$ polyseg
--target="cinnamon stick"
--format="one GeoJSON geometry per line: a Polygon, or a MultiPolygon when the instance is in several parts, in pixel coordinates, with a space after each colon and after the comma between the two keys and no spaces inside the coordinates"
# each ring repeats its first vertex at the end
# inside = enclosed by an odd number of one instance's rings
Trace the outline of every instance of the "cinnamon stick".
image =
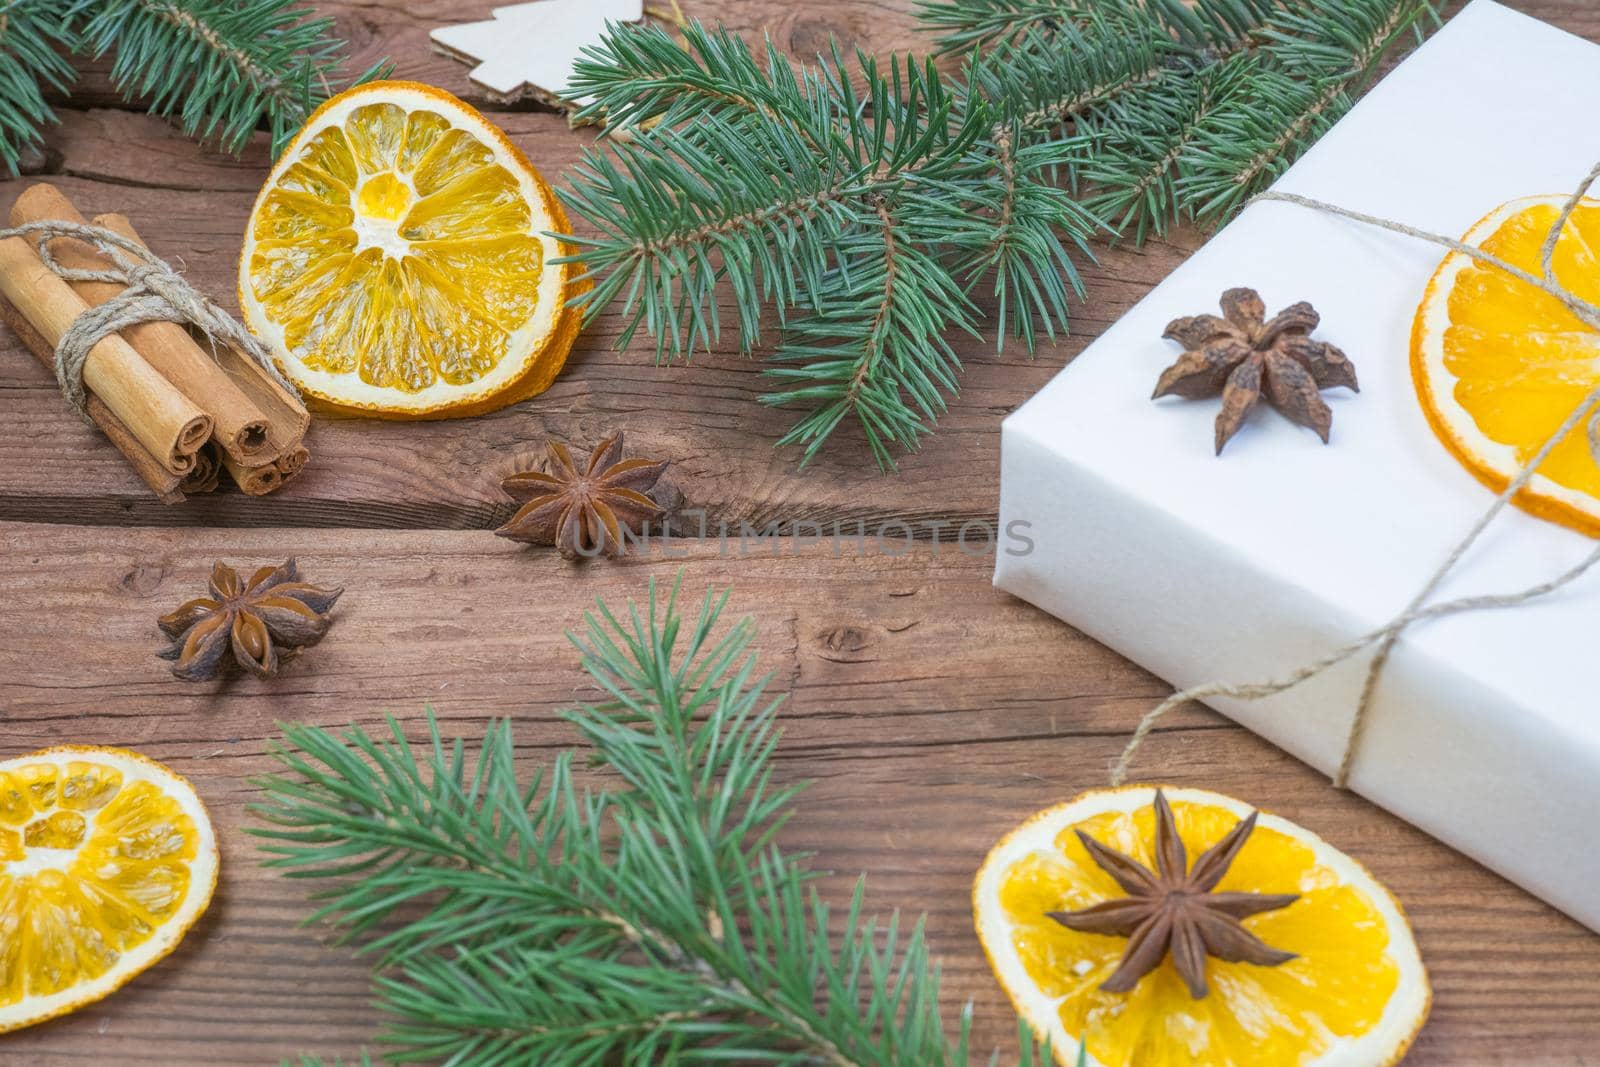
{"type": "Polygon", "coordinates": [[[180,482],[180,491],[189,494],[200,494],[214,492],[219,485],[221,469],[220,447],[214,438],[196,454],[196,467],[180,482]]]}
{"type": "Polygon", "coordinates": [[[279,488],[284,481],[284,477],[275,464],[271,463],[255,467],[247,467],[238,463],[230,454],[223,452],[220,457],[222,465],[244,493],[254,496],[266,495],[279,488]]]}
{"type": "MultiPolygon", "coordinates": [[[[299,474],[311,456],[303,443],[310,421],[310,415],[303,403],[254,360],[229,346],[218,346],[214,360],[233,382],[267,417],[269,447],[247,463],[230,454],[219,456],[222,466],[247,495],[267,495],[299,474]]],[[[129,220],[121,214],[107,213],[95,216],[92,222],[148,247],[129,220]]]]}
{"type": "MultiPolygon", "coordinates": [[[[113,413],[97,395],[90,392],[85,410],[93,423],[124,456],[134,471],[162,503],[181,503],[185,497],[179,486],[189,479],[171,472],[144,447],[121,420],[113,413]]],[[[0,297],[0,318],[47,369],[53,369],[54,362],[53,349],[42,336],[8,300],[0,297]]]]}
{"type": "Polygon", "coordinates": [[[277,460],[276,466],[282,475],[285,482],[299,474],[309,462],[309,451],[303,447],[298,447],[288,452],[277,460]]]}
{"type": "MultiPolygon", "coordinates": [[[[215,354],[215,361],[229,378],[267,418],[269,446],[251,458],[251,464],[260,464],[269,460],[278,460],[295,451],[303,451],[302,442],[310,425],[310,414],[297,395],[288,390],[254,360],[229,346],[219,346],[215,354]]],[[[147,247],[146,243],[125,216],[115,213],[97,215],[92,222],[147,247]]]]}
{"type": "MultiPolygon", "coordinates": [[[[267,418],[179,323],[159,321],[131,326],[118,331],[143,358],[170,383],[215,420],[215,440],[242,462],[256,462],[269,445],[267,418]]],[[[48,183],[39,183],[22,192],[10,210],[10,222],[14,227],[35,221],[62,220],[83,224],[87,221],[63,193],[48,183]]],[[[62,265],[73,269],[102,270],[114,268],[112,261],[85,242],[61,237],[51,242],[51,251],[62,265]]],[[[126,287],[112,282],[78,281],[69,284],[91,306],[101,305],[121,295],[126,287]]]]}
{"type": "MultiPolygon", "coordinates": [[[[169,471],[182,475],[194,467],[193,453],[212,435],[212,419],[149,365],[120,335],[112,334],[94,344],[84,366],[84,384],[123,422],[137,441],[169,471]]],[[[31,244],[21,237],[0,240],[0,292],[42,337],[52,351],[79,315],[89,308],[82,298],[46,267],[31,244]]]]}

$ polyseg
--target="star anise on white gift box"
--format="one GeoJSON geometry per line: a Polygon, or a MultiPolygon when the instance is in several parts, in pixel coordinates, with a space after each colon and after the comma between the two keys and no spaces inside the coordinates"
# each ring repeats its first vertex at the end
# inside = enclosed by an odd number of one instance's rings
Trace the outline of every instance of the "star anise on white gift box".
{"type": "Polygon", "coordinates": [[[1268,321],[1261,296],[1251,288],[1232,288],[1221,296],[1222,317],[1206,314],[1174,319],[1163,336],[1184,346],[1185,351],[1159,378],[1152,399],[1172,395],[1195,399],[1222,394],[1222,407],[1215,422],[1215,448],[1218,455],[1263,397],[1285,417],[1316,432],[1327,443],[1333,415],[1319,390],[1343,386],[1359,392],[1353,365],[1338,347],[1310,338],[1321,318],[1308,302],[1294,303],[1268,321]]]}

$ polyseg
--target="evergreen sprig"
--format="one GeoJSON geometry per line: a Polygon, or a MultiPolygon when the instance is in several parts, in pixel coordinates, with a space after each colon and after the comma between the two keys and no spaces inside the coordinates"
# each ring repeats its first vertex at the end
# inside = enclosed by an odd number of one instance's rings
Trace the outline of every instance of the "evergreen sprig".
{"type": "Polygon", "coordinates": [[[642,327],[656,339],[658,359],[686,358],[722,338],[721,297],[731,296],[739,350],[748,355],[761,344],[769,310],[780,335],[770,373],[781,386],[762,401],[808,409],[781,443],[800,442],[807,461],[846,418],[858,424],[881,465],[892,466],[891,446],[912,448],[955,390],[959,363],[944,336],[956,330],[976,334],[981,315],[971,294],[990,279],[1014,334],[1029,346],[1065,325],[1068,295],[1082,289],[1066,248],[1084,244],[1095,228],[1094,220],[1048,178],[1073,160],[1078,146],[1070,137],[1017,145],[1004,112],[962,97],[932,64],[858,56],[853,71],[837,52],[811,66],[792,65],[769,44],[761,60],[733,34],[690,23],[682,44],[658,28],[617,27],[577,67],[571,89],[595,100],[579,117],[603,116],[618,136],[583,158],[562,198],[599,233],[574,240],[594,289],[579,298],[592,314],[616,300],[623,305],[622,346],[642,327]]]}
{"type": "MultiPolygon", "coordinates": [[[[937,971],[930,963],[921,925],[865,915],[860,884],[842,912],[830,908],[811,887],[811,868],[773,840],[802,788],[774,782],[777,706],[756,670],[749,619],[713,637],[727,594],[706,597],[697,621],[685,625],[672,594],[659,604],[653,583],[647,601],[618,617],[601,603],[574,644],[606,701],[566,712],[606,779],[587,788],[574,779],[575,752],[562,753],[528,783],[518,780],[509,721],[490,724],[474,761],[460,740],[444,741],[430,712],[427,742],[413,746],[393,719],[385,736],[290,725],[277,755],[286,772],[262,780],[261,837],[271,865],[294,877],[329,881],[315,918],[335,923],[378,955],[374,986],[393,1023],[384,1037],[390,1062],[442,1061],[454,1066],[750,1063],[931,1067],[969,1063],[967,1014],[951,1040],[939,1016],[937,971]]],[[[1026,1041],[1024,1064],[1041,1053],[1026,1041]]]]}
{"type": "Polygon", "coordinates": [[[1055,137],[1063,128],[1085,139],[1084,161],[1068,176],[1088,207],[1117,233],[1141,241],[1181,220],[1216,225],[1267,185],[1347,111],[1393,46],[1437,18],[1432,0],[1153,0],[926,0],[919,13],[947,51],[978,46],[970,74],[978,95],[1023,109],[1034,137],[1055,137]]]}
{"type": "Polygon", "coordinates": [[[1066,329],[1069,298],[1082,288],[1068,252],[1098,234],[1141,241],[1181,221],[1217,224],[1263,188],[1346,111],[1394,44],[1435,18],[1432,0],[922,0],[917,13],[945,53],[963,56],[959,78],[915,59],[859,60],[851,71],[836,51],[812,64],[789,63],[769,42],[760,58],[731,34],[691,24],[681,44],[657,28],[616,26],[579,66],[572,89],[594,99],[581,116],[603,120],[611,136],[587,156],[562,196],[599,235],[575,242],[594,289],[578,298],[591,316],[615,301],[623,306],[622,346],[643,329],[656,340],[657,359],[684,358],[719,342],[723,300],[731,299],[740,353],[762,349],[770,326],[779,331],[769,370],[782,386],[760,399],[804,410],[782,443],[801,443],[804,463],[847,421],[857,423],[881,466],[928,431],[957,387],[960,365],[949,338],[985,327],[978,294],[992,291],[998,305],[997,348],[1008,332],[1028,349],[1066,329]]]}
{"type": "Polygon", "coordinates": [[[63,92],[71,81],[74,73],[60,53],[75,42],[67,14],[70,0],[0,0],[0,171],[16,174],[23,148],[42,144],[42,127],[57,120],[44,95],[46,88],[63,92]]]}
{"type": "MultiPolygon", "coordinates": [[[[16,175],[22,146],[39,143],[42,129],[56,120],[42,89],[66,90],[72,77],[65,50],[97,57],[114,52],[111,80],[128,99],[143,101],[153,113],[175,119],[186,135],[213,141],[232,153],[241,150],[257,127],[268,128],[276,155],[316,107],[340,86],[344,45],[333,33],[332,18],[313,18],[293,0],[0,0],[0,171],[16,175]]],[[[358,76],[356,83],[385,75],[390,68],[385,60],[358,76]]]]}
{"type": "MultiPolygon", "coordinates": [[[[331,34],[332,18],[310,18],[295,0],[80,0],[74,12],[85,20],[82,35],[87,51],[97,58],[115,50],[111,78],[122,93],[147,100],[154,114],[176,118],[186,135],[215,140],[230,152],[239,152],[260,123],[268,126],[275,155],[338,82],[344,44],[331,34]]],[[[383,76],[390,67],[383,61],[355,79],[359,82],[383,76]]]]}

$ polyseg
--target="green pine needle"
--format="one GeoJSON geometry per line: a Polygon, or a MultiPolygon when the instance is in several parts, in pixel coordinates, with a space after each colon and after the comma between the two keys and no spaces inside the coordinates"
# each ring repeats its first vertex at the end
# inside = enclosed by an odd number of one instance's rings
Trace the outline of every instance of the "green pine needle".
{"type": "Polygon", "coordinates": [[[1279,176],[1307,148],[1347,112],[1393,46],[1438,18],[1431,0],[1344,0],[1336,6],[1295,4],[1262,23],[1253,68],[1217,96],[1205,117],[1194,126],[1175,191],[1176,210],[1204,223],[1220,223],[1279,176]]]}
{"type": "Polygon", "coordinates": [[[988,49],[973,66],[974,92],[1022,111],[1025,126],[1047,136],[1064,127],[1086,140],[1085,160],[1067,179],[1088,210],[1106,219],[1117,233],[1141,241],[1182,220],[1218,224],[1264,188],[1348,109],[1392,46],[1436,17],[1430,0],[1199,0],[1191,5],[1169,0],[1113,0],[1073,5],[1054,0],[954,0],[924,7],[924,20],[950,48],[977,39],[988,49]]]}
{"type": "Polygon", "coordinates": [[[617,135],[587,154],[561,196],[599,235],[573,240],[593,290],[578,298],[590,315],[619,302],[624,320],[618,347],[627,345],[641,328],[655,339],[658,359],[685,359],[722,342],[724,299],[731,296],[738,351],[753,355],[777,327],[769,374],[780,386],[761,401],[803,410],[782,443],[801,444],[804,463],[847,421],[857,426],[880,465],[892,467],[894,451],[914,448],[957,390],[959,363],[946,338],[956,331],[977,335],[982,317],[973,296],[985,288],[999,296],[1002,320],[1027,347],[1066,328],[1068,297],[1082,291],[1068,248],[1084,246],[1098,222],[1048,179],[1075,160],[1081,144],[1068,136],[1020,145],[1007,113],[966,96],[931,64],[857,56],[853,70],[837,52],[808,67],[790,64],[769,42],[760,59],[735,35],[693,23],[680,43],[657,27],[615,27],[577,68],[572,89],[595,99],[583,116],[604,118],[617,135]]]}
{"type": "Polygon", "coordinates": [[[43,95],[46,88],[65,91],[74,74],[60,53],[75,42],[68,15],[70,0],[0,0],[0,170],[16,177],[23,148],[42,145],[42,128],[57,121],[43,95]]]}
{"type": "MultiPolygon", "coordinates": [[[[127,97],[144,100],[154,114],[174,118],[187,135],[214,142],[237,154],[260,125],[267,126],[275,156],[316,108],[340,86],[344,44],[331,34],[332,18],[314,18],[291,0],[77,0],[70,15],[82,21],[83,50],[95,57],[115,52],[111,78],[127,97]]],[[[382,62],[358,76],[356,83],[387,75],[390,64],[382,62]]]]}
{"type": "MultiPolygon", "coordinates": [[[[600,603],[573,644],[604,701],[564,713],[589,749],[561,754],[529,780],[520,780],[509,720],[491,723],[474,758],[460,739],[444,740],[430,711],[424,741],[415,744],[393,718],[379,736],[354,727],[337,735],[305,724],[284,727],[283,771],[258,782],[268,798],[255,808],[268,866],[321,884],[314,919],[332,922],[375,958],[374,987],[391,1024],[383,1038],[388,1062],[447,1062],[455,1066],[749,1063],[927,1067],[968,1064],[968,1015],[950,1039],[940,1016],[937,978],[920,925],[864,913],[861,883],[843,909],[832,908],[812,889],[813,870],[774,841],[802,787],[774,782],[778,700],[768,695],[751,650],[754,626],[746,619],[715,635],[727,595],[707,595],[693,622],[679,614],[676,590],[660,599],[652,582],[646,601],[617,613],[600,603]],[[580,758],[602,769],[599,781],[573,773],[580,758]]],[[[1025,1063],[1049,1062],[1025,1035],[1025,1063]]]]}

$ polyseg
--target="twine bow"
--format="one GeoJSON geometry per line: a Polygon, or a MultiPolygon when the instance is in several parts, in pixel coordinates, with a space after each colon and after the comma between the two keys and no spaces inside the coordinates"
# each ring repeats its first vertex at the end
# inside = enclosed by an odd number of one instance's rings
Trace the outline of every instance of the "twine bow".
{"type": "MultiPolygon", "coordinates": [[[[1598,385],[1575,407],[1452,550],[1407,606],[1387,623],[1277,679],[1248,683],[1211,682],[1177,692],[1146,713],[1111,771],[1112,785],[1123,784],[1135,754],[1158,721],[1168,712],[1188,702],[1218,697],[1254,701],[1276,695],[1296,686],[1369,647],[1375,645],[1333,783],[1336,788],[1347,788],[1377,684],[1401,633],[1418,622],[1464,612],[1516,606],[1553,592],[1587,573],[1600,559],[1600,543],[1574,567],[1548,580],[1514,592],[1471,596],[1430,605],[1428,600],[1490,524],[1528,483],[1555,446],[1587,418],[1587,438],[1592,456],[1600,466],[1600,392],[1598,385]]],[[[1541,277],[1483,250],[1454,239],[1296,194],[1267,192],[1251,201],[1271,200],[1295,204],[1440,245],[1502,271],[1558,299],[1579,320],[1600,333],[1600,307],[1583,300],[1561,286],[1554,274],[1553,256],[1560,235],[1583,197],[1600,177],[1598,162],[1564,205],[1541,246],[1541,277]]]]}
{"type": "Polygon", "coordinates": [[[214,356],[218,342],[245,353],[294,396],[299,392],[281,373],[265,347],[234,318],[193,288],[173,267],[140,244],[104,227],[61,220],[44,220],[0,230],[0,239],[19,237],[32,242],[46,268],[65,281],[108,282],[126,286],[123,293],[80,314],[56,344],[53,364],[60,390],[78,414],[86,419],[87,391],[83,381],[83,368],[90,351],[100,340],[127,327],[154,321],[170,321],[197,328],[209,341],[214,356]],[[71,268],[60,263],[48,246],[52,240],[64,237],[88,242],[114,263],[114,268],[98,270],[71,268]]]}

